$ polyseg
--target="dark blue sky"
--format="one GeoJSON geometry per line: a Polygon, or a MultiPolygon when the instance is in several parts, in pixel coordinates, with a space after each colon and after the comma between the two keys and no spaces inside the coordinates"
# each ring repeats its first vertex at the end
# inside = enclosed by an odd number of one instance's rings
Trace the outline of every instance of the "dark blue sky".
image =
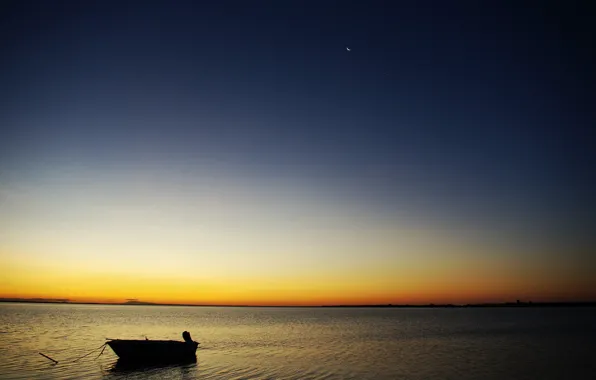
{"type": "Polygon", "coordinates": [[[211,165],[241,178],[293,180],[321,192],[350,200],[379,213],[400,211],[472,227],[481,220],[493,229],[506,228],[574,244],[593,244],[596,179],[596,165],[593,94],[595,86],[594,32],[588,2],[547,5],[542,2],[464,1],[448,2],[348,1],[146,1],[8,1],[1,6],[0,127],[0,181],[11,182],[38,178],[53,167],[69,164],[92,172],[125,165],[160,166],[191,175],[197,165],[211,165]]]}

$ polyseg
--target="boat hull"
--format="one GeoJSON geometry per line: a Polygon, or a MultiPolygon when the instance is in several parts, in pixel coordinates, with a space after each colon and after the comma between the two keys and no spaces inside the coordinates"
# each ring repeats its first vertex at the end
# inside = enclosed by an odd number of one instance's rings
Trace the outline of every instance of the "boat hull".
{"type": "Polygon", "coordinates": [[[107,343],[118,357],[124,361],[149,363],[162,362],[175,362],[196,359],[196,350],[198,346],[197,342],[162,341],[156,340],[123,340],[118,339],[107,342],[107,343]]]}

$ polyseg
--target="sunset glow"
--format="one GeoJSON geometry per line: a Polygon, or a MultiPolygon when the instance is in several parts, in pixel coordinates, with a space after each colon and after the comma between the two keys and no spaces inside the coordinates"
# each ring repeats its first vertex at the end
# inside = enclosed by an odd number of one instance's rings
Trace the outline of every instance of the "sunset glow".
{"type": "Polygon", "coordinates": [[[531,47],[510,48],[478,39],[461,48],[459,31],[450,30],[429,36],[421,21],[377,22],[384,15],[371,10],[369,27],[357,29],[334,9],[320,9],[297,24],[317,27],[286,31],[296,12],[279,9],[280,18],[271,19],[252,8],[231,15],[214,4],[165,8],[159,5],[135,6],[121,12],[89,5],[62,19],[53,7],[41,4],[36,12],[24,8],[15,19],[0,78],[1,104],[6,104],[0,117],[0,298],[52,298],[83,302],[123,303],[128,299],[159,303],[259,305],[404,304],[595,300],[594,184],[587,173],[595,154],[577,126],[582,102],[560,98],[566,92],[538,80],[543,73],[553,81],[548,59],[529,64],[517,53],[531,47]],[[441,54],[429,52],[440,41],[441,54]],[[48,31],[30,26],[47,23],[48,31]]]}

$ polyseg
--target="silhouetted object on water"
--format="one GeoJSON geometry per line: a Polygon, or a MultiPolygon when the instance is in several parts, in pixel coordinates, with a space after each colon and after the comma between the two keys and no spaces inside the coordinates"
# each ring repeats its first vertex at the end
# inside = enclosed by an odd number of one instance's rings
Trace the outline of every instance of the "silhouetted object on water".
{"type": "Polygon", "coordinates": [[[197,363],[197,359],[195,355],[190,358],[167,362],[162,361],[158,362],[127,361],[119,358],[109,370],[110,372],[129,373],[138,372],[142,372],[154,369],[161,368],[159,369],[171,367],[172,368],[178,367],[179,368],[187,368],[192,365],[197,363]]]}
{"type": "Polygon", "coordinates": [[[55,363],[53,364],[58,364],[58,361],[57,361],[50,357],[40,352],[39,353],[40,355],[52,361],[53,362],[55,363]]]}
{"type": "Polygon", "coordinates": [[[189,333],[186,330],[183,334],[184,342],[169,340],[148,340],[146,337],[145,340],[132,340],[110,339],[107,343],[122,361],[132,362],[153,363],[188,361],[196,357],[196,350],[199,343],[192,340],[189,333]]]}

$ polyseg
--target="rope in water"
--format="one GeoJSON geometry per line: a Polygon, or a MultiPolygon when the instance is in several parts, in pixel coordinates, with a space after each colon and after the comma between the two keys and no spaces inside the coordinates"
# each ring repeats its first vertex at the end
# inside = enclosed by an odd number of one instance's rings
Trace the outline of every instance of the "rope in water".
{"type": "Polygon", "coordinates": [[[100,353],[97,357],[98,357],[102,354],[105,349],[105,348],[107,345],[107,343],[104,343],[99,347],[93,350],[87,354],[84,355],[74,360],[73,363],[76,362],[81,359],[100,349],[102,349],[100,353]]]}
{"type": "MultiPolygon", "coordinates": [[[[99,347],[94,349],[90,352],[78,358],[71,361],[68,361],[68,363],[74,363],[80,360],[101,349],[101,351],[97,357],[96,356],[96,360],[104,351],[107,345],[107,343],[105,343],[100,346],[99,347]]],[[[60,363],[56,360],[40,352],[39,353],[39,354],[54,362],[54,365],[60,363]]]]}

